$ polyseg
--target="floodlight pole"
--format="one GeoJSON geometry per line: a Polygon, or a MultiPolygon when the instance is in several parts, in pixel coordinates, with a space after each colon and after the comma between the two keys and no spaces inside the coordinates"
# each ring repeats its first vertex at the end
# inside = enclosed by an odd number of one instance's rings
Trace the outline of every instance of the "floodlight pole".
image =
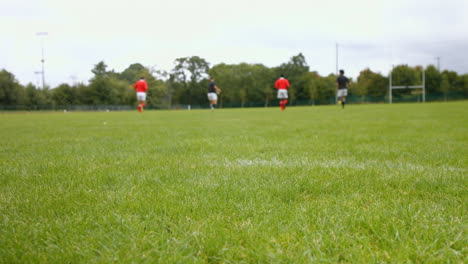
{"type": "Polygon", "coordinates": [[[39,78],[38,80],[37,75],[41,74],[42,76],[42,71],[36,71],[34,72],[36,75],[36,83],[38,88],[39,86],[39,78]]]}
{"type": "Polygon", "coordinates": [[[42,37],[41,40],[41,54],[42,72],[42,89],[46,88],[45,87],[45,67],[44,50],[44,38],[49,34],[46,32],[39,32],[35,34],[38,35],[36,36],[42,37]]]}

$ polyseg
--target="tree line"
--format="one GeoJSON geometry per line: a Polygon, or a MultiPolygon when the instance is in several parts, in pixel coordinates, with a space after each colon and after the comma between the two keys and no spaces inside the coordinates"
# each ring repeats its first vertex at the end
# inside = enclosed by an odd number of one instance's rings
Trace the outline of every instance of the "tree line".
{"type": "MultiPolygon", "coordinates": [[[[234,64],[217,64],[212,66],[203,58],[196,56],[175,59],[175,67],[169,71],[157,70],[138,63],[133,64],[120,73],[113,70],[108,70],[108,66],[102,61],[96,64],[92,70],[93,75],[88,84],[80,83],[71,85],[65,83],[52,88],[48,87],[40,88],[31,83],[24,86],[19,83],[13,74],[4,69],[0,71],[0,105],[4,109],[16,106],[22,106],[26,109],[37,109],[41,106],[62,107],[81,105],[121,105],[134,106],[136,102],[135,93],[132,88],[135,81],[144,76],[150,88],[147,97],[147,105],[154,108],[174,108],[182,105],[207,106],[206,94],[210,76],[214,76],[222,92],[219,99],[219,107],[276,106],[276,92],[272,85],[280,74],[284,74],[291,84],[289,95],[291,104],[330,104],[335,102],[336,84],[336,74],[322,76],[311,70],[303,55],[299,53],[277,67],[268,67],[262,64],[250,64],[246,63],[234,64]]],[[[402,86],[421,84],[423,69],[425,73],[426,94],[445,99],[453,93],[462,98],[468,98],[468,74],[459,75],[457,72],[445,70],[441,72],[433,64],[424,68],[420,66],[397,65],[392,71],[392,84],[402,86]]],[[[349,97],[366,101],[387,102],[389,81],[388,77],[367,68],[361,71],[356,80],[351,80],[348,91],[349,97]]],[[[417,97],[422,91],[411,89],[398,89],[393,92],[394,98],[417,97]]]]}

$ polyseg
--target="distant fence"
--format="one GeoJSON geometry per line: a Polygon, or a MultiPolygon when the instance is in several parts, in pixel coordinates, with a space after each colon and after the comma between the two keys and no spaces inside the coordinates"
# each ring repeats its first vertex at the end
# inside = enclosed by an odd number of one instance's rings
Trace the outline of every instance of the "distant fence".
{"type": "Polygon", "coordinates": [[[133,110],[135,107],[127,105],[0,105],[0,111],[124,111],[133,110]]]}
{"type": "MultiPolygon", "coordinates": [[[[131,111],[136,110],[136,106],[126,105],[0,105],[0,111],[104,111],[131,111]]],[[[273,100],[266,102],[255,102],[251,101],[243,102],[223,102],[222,98],[218,104],[218,108],[239,108],[262,107],[278,107],[278,100],[273,100]]],[[[208,102],[205,104],[194,104],[190,105],[184,104],[165,104],[147,105],[146,109],[159,110],[177,110],[206,109],[210,107],[208,102]]],[[[468,96],[461,93],[452,92],[445,94],[426,94],[426,102],[438,102],[462,100],[468,100],[468,96]]],[[[388,103],[388,95],[379,97],[363,96],[351,95],[347,97],[347,104],[388,103]]],[[[327,105],[336,104],[336,97],[328,97],[328,98],[317,100],[310,99],[306,100],[289,100],[288,106],[300,106],[327,105]]],[[[393,103],[413,103],[422,102],[422,95],[406,95],[402,96],[393,96],[393,103]]]]}

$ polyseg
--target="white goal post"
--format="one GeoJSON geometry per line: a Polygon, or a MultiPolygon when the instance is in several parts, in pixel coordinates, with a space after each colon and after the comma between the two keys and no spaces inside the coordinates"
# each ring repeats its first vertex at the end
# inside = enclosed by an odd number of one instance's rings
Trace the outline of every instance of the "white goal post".
{"type": "Polygon", "coordinates": [[[425,71],[426,70],[422,69],[422,85],[415,85],[397,86],[393,86],[392,83],[392,76],[393,68],[391,72],[390,71],[389,82],[389,103],[392,104],[392,90],[395,89],[407,89],[405,88],[415,89],[422,88],[422,101],[424,104],[425,100],[425,71]]]}

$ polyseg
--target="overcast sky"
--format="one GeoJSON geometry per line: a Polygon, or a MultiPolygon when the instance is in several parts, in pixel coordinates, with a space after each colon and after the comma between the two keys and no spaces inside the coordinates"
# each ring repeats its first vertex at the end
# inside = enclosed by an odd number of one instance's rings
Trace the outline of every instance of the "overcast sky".
{"type": "Polygon", "coordinates": [[[436,64],[439,56],[441,69],[454,70],[461,74],[468,73],[468,0],[337,0],[333,1],[315,0],[163,0],[0,0],[0,69],[11,71],[22,84],[30,82],[37,84],[41,78],[33,72],[41,70],[41,48],[43,39],[45,54],[45,69],[46,83],[54,87],[61,83],[86,82],[92,77],[91,69],[102,59],[112,69],[120,73],[131,64],[138,63],[168,71],[172,69],[176,58],[196,55],[205,59],[212,65],[224,62],[229,64],[248,63],[261,63],[272,68],[288,61],[292,56],[303,53],[311,69],[325,75],[336,72],[336,42],[339,50],[338,62],[339,68],[343,68],[348,76],[356,78],[361,70],[368,68],[386,75],[394,64],[424,65],[436,64]],[[36,32],[48,32],[47,37],[36,36],[36,32]]]}

